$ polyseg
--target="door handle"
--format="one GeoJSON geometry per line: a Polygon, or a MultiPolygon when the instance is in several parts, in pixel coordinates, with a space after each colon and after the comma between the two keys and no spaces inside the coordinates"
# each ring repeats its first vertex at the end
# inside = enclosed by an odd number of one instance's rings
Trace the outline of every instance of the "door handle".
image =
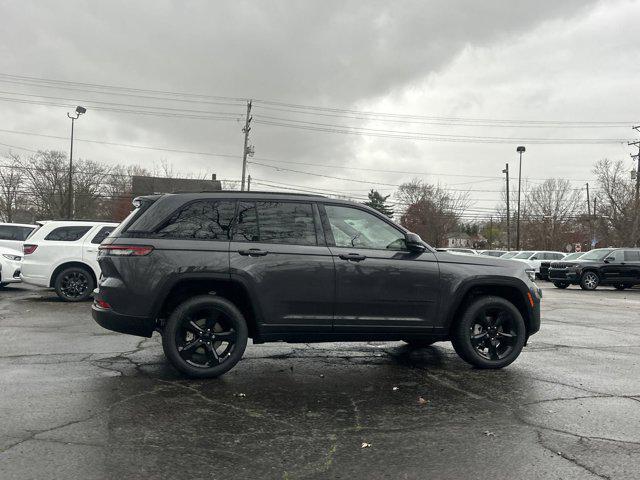
{"type": "Polygon", "coordinates": [[[240,255],[247,256],[255,257],[264,256],[268,254],[270,252],[256,248],[250,248],[252,249],[242,250],[237,251],[240,255]]]}
{"type": "Polygon", "coordinates": [[[351,261],[359,262],[365,260],[366,256],[355,253],[350,253],[348,254],[339,254],[339,258],[344,260],[351,261]]]}

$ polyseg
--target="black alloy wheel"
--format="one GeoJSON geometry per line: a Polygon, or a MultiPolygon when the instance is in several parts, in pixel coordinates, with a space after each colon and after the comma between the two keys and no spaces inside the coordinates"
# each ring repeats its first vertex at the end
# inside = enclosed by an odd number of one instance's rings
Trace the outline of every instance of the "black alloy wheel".
{"type": "Polygon", "coordinates": [[[599,285],[600,281],[599,277],[597,273],[592,271],[588,271],[582,274],[580,286],[584,290],[592,291],[596,289],[599,285]]]}
{"type": "Polygon", "coordinates": [[[519,355],[524,345],[526,338],[526,329],[524,321],[520,312],[511,302],[501,297],[488,296],[479,298],[469,305],[463,316],[453,329],[452,336],[452,343],[456,351],[462,359],[479,368],[492,369],[505,367],[515,360],[519,355]]]}
{"type": "Polygon", "coordinates": [[[246,323],[241,312],[228,300],[210,295],[200,295],[187,300],[178,306],[170,316],[163,332],[163,348],[166,356],[176,369],[189,376],[200,378],[210,378],[219,376],[231,369],[241,358],[246,347],[248,333],[246,323]]]}
{"type": "Polygon", "coordinates": [[[562,289],[566,289],[569,285],[569,283],[563,282],[553,282],[554,286],[557,288],[562,289]]]}
{"type": "Polygon", "coordinates": [[[90,297],[95,287],[95,284],[92,275],[86,269],[79,267],[72,267],[61,271],[57,276],[54,285],[57,294],[62,300],[70,302],[77,302],[85,300],[90,297]]]}

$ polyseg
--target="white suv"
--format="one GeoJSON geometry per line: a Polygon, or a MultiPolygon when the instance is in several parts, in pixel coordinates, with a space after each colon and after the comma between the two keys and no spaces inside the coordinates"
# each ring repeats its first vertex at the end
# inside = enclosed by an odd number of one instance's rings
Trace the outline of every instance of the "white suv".
{"type": "Polygon", "coordinates": [[[536,277],[540,275],[540,266],[543,261],[553,261],[560,260],[566,256],[565,253],[554,251],[523,251],[511,258],[513,260],[517,260],[525,263],[535,270],[536,277]]]}
{"type": "Polygon", "coordinates": [[[23,249],[24,254],[21,266],[21,278],[23,282],[44,287],[53,287],[61,299],[68,301],[79,301],[87,299],[93,292],[101,272],[97,260],[98,245],[119,225],[115,223],[82,221],[49,221],[43,223],[25,242],[23,249]]]}
{"type": "Polygon", "coordinates": [[[37,227],[37,225],[10,223],[0,223],[0,247],[5,247],[22,252],[22,246],[24,241],[37,227]]]}

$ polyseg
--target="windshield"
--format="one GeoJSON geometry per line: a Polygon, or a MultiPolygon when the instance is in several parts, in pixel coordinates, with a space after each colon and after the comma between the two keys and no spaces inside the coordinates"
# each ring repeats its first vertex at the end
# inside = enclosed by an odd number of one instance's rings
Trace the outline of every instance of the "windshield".
{"type": "Polygon", "coordinates": [[[582,252],[575,252],[570,254],[569,254],[562,259],[563,260],[574,260],[579,258],[585,254],[582,252]]]}
{"type": "Polygon", "coordinates": [[[524,251],[513,257],[516,259],[527,259],[532,256],[535,252],[531,251],[524,251]]]}
{"type": "Polygon", "coordinates": [[[593,260],[597,261],[602,260],[614,250],[612,249],[597,249],[589,252],[580,257],[580,260],[593,260]]]}
{"type": "Polygon", "coordinates": [[[508,252],[504,254],[499,258],[501,258],[508,259],[513,257],[519,253],[517,252],[508,252]]]}

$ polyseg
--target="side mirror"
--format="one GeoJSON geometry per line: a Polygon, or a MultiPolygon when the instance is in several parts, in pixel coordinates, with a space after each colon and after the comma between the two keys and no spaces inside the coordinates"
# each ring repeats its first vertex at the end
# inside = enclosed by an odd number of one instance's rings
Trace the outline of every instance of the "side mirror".
{"type": "Polygon", "coordinates": [[[425,251],[426,247],[422,241],[419,235],[410,232],[405,235],[405,242],[408,250],[412,252],[420,253],[425,251]]]}
{"type": "Polygon", "coordinates": [[[611,258],[609,257],[608,257],[603,260],[605,264],[606,262],[607,264],[611,262],[611,258]]]}
{"type": "Polygon", "coordinates": [[[536,256],[534,256],[529,259],[531,260],[538,260],[538,257],[536,256]]]}

